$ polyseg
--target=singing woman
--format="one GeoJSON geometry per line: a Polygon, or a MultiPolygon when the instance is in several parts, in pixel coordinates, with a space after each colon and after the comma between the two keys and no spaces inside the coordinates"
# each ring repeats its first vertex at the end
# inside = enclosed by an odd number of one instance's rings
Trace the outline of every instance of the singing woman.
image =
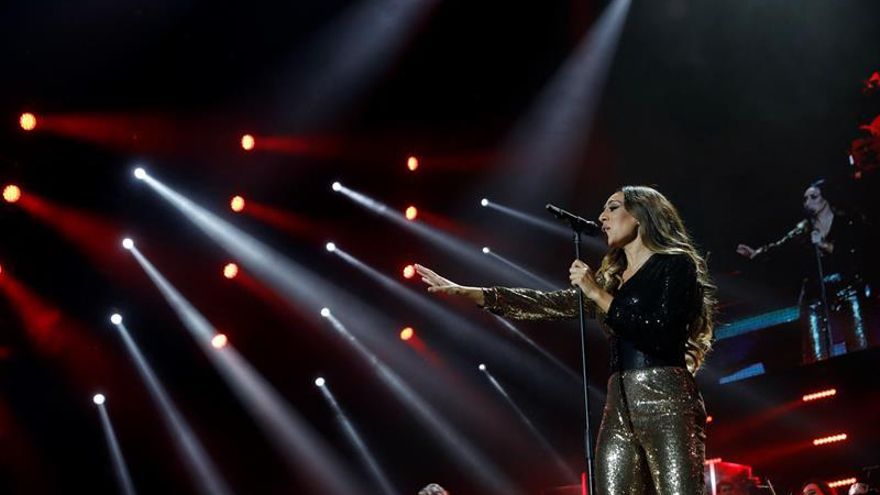
{"type": "Polygon", "coordinates": [[[640,495],[653,489],[658,495],[700,495],[704,494],[705,408],[693,377],[711,348],[715,306],[714,290],[705,261],[697,251],[676,208],[657,189],[641,186],[625,186],[609,197],[599,218],[609,246],[597,271],[578,259],[569,268],[570,289],[548,292],[529,289],[497,287],[481,288],[458,285],[423,266],[415,266],[430,292],[463,297],[492,312],[511,319],[548,320],[578,317],[577,290],[583,291],[586,314],[599,319],[610,343],[612,371],[596,447],[596,484],[599,495],[623,494],[640,495]]]}

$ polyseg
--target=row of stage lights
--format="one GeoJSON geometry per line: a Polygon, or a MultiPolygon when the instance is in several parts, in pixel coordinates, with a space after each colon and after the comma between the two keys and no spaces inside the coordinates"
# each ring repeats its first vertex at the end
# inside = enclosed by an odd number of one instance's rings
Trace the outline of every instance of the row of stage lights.
{"type": "MultiPolygon", "coordinates": [[[[812,446],[817,447],[822,447],[831,444],[837,444],[848,440],[849,436],[845,433],[838,433],[832,435],[816,438],[811,441],[812,446]]],[[[830,398],[837,396],[837,388],[830,388],[803,395],[800,402],[808,403],[830,398]]],[[[827,482],[831,488],[837,488],[851,485],[857,481],[857,478],[850,477],[827,482]]],[[[705,460],[705,464],[708,465],[724,462],[722,458],[718,457],[705,460]]]]}
{"type": "MultiPolygon", "coordinates": [[[[230,262],[223,266],[223,276],[230,280],[235,279],[240,273],[240,269],[236,263],[230,262]]],[[[406,326],[399,332],[399,336],[402,341],[410,341],[415,335],[415,330],[410,326],[406,326]]],[[[219,333],[212,340],[212,345],[218,349],[223,348],[228,343],[228,339],[225,334],[219,333]]],[[[134,241],[130,238],[124,238],[121,243],[122,247],[127,250],[133,249],[134,245],[134,241]]],[[[122,316],[114,313],[111,317],[111,323],[117,325],[122,322],[122,316]]],[[[327,243],[326,249],[330,252],[336,251],[334,243],[327,243]]],[[[326,317],[330,315],[329,309],[325,308],[321,312],[322,316],[326,317]]],[[[412,268],[412,265],[407,266],[412,268]]]]}
{"type": "MultiPolygon", "coordinates": [[[[19,117],[19,125],[22,130],[30,132],[36,129],[38,122],[36,115],[30,112],[24,112],[19,117]]],[[[240,145],[242,149],[249,152],[257,149],[257,138],[251,134],[243,134],[240,139],[240,145]]],[[[406,166],[408,170],[414,172],[419,168],[420,164],[419,159],[415,156],[409,156],[406,161],[406,166]]]]}
{"type": "MultiPolygon", "coordinates": [[[[14,203],[20,200],[22,196],[22,190],[17,184],[6,184],[2,190],[2,197],[8,203],[14,203]]],[[[247,203],[244,197],[240,195],[236,195],[231,198],[229,205],[232,212],[240,213],[244,211],[247,203]]],[[[413,221],[417,219],[419,213],[416,206],[410,205],[404,211],[404,215],[406,219],[413,221]]],[[[142,179],[145,173],[140,167],[134,172],[137,178],[142,179]]],[[[338,191],[337,186],[338,182],[333,184],[333,190],[338,191]]],[[[484,206],[489,203],[484,199],[480,202],[484,206]]],[[[489,248],[483,248],[483,252],[489,254],[489,248]]]]}
{"type": "MultiPolygon", "coordinates": [[[[23,190],[17,184],[7,184],[2,189],[2,198],[9,203],[15,203],[23,199],[23,190]]],[[[32,131],[38,127],[38,117],[32,113],[27,112],[20,115],[19,120],[20,127],[25,131],[32,131]]],[[[233,212],[242,213],[248,205],[246,200],[242,195],[235,195],[230,201],[229,206],[233,212]]],[[[240,273],[239,266],[232,261],[223,266],[222,273],[224,277],[231,280],[237,277],[240,273]]],[[[250,151],[257,148],[258,138],[250,134],[244,134],[241,139],[241,145],[243,149],[250,151]]],[[[409,205],[403,211],[403,217],[410,221],[415,221],[419,216],[419,209],[414,205],[409,205]]],[[[406,161],[407,170],[416,171],[420,166],[419,159],[415,156],[409,156],[406,161]]],[[[402,270],[404,279],[413,279],[416,274],[415,268],[412,264],[408,264],[402,270]]],[[[400,334],[402,340],[406,341],[411,339],[415,332],[410,327],[406,327],[400,334]]],[[[134,176],[142,181],[147,175],[143,168],[138,167],[134,171],[134,176]]],[[[332,191],[339,192],[345,188],[338,182],[334,182],[331,186],[332,191]]],[[[484,207],[489,206],[489,201],[483,198],[480,203],[484,207]]],[[[490,254],[489,247],[484,247],[481,251],[485,254],[490,254]]]]}
{"type": "MultiPolygon", "coordinates": [[[[16,203],[22,198],[22,189],[16,184],[7,184],[2,191],[3,199],[9,203],[16,203]]],[[[22,129],[26,131],[33,131],[37,126],[37,118],[33,113],[27,112],[20,115],[19,122],[22,129]]],[[[247,203],[244,197],[236,194],[230,201],[229,207],[233,212],[240,213],[245,210],[247,203]]],[[[232,262],[223,265],[222,273],[224,277],[231,280],[236,278],[240,272],[238,265],[232,262]]],[[[248,152],[256,148],[256,138],[250,134],[244,134],[241,139],[241,147],[248,152]]],[[[418,218],[419,212],[416,206],[410,205],[403,212],[403,217],[412,222],[418,218]]],[[[401,340],[408,341],[412,339],[416,332],[411,327],[405,327],[400,333],[401,340]]],[[[414,171],[419,168],[419,159],[414,156],[408,156],[406,163],[408,170],[414,171]]],[[[411,264],[404,266],[403,273],[404,278],[411,279],[416,275],[415,267],[411,264]]],[[[146,176],[146,171],[138,166],[133,172],[136,179],[143,180],[146,176]]],[[[342,186],[339,182],[335,182],[330,186],[333,191],[338,192],[342,190],[342,186]]],[[[134,242],[130,239],[125,239],[122,246],[130,250],[134,242]]],[[[488,199],[482,199],[480,204],[484,207],[489,205],[488,199]]],[[[327,250],[332,252],[334,248],[333,243],[327,243],[327,250]]],[[[490,251],[489,247],[483,247],[482,252],[487,255],[490,251]]]]}
{"type": "MultiPolygon", "coordinates": [[[[101,393],[98,393],[93,396],[93,402],[97,405],[102,405],[105,403],[106,399],[105,395],[101,393]]],[[[314,382],[317,387],[324,387],[326,384],[326,379],[323,377],[317,377],[314,382]]],[[[481,364],[477,367],[480,371],[484,371],[488,368],[483,364],[481,364]]],[[[714,462],[720,462],[720,458],[719,460],[714,462]]]]}
{"type": "MultiPolygon", "coordinates": [[[[235,195],[230,199],[229,206],[232,211],[236,213],[240,213],[244,211],[247,205],[246,199],[240,195],[235,195]]],[[[418,218],[418,211],[417,207],[413,205],[409,205],[404,211],[404,215],[407,220],[413,221],[418,218]]],[[[332,184],[332,189],[337,192],[341,189],[341,184],[336,182],[332,184]]]]}
{"type": "MultiPolygon", "coordinates": [[[[831,388],[803,395],[801,399],[802,403],[808,403],[831,398],[837,396],[837,391],[835,388],[831,388]]],[[[848,439],[848,435],[845,433],[839,433],[833,435],[817,438],[812,441],[812,446],[820,446],[842,442],[848,439]]]]}
{"type": "MultiPolygon", "coordinates": [[[[242,149],[246,151],[252,151],[256,149],[257,143],[256,137],[251,134],[245,134],[241,136],[240,144],[242,149]]],[[[409,156],[406,161],[406,165],[407,169],[413,172],[419,168],[419,161],[417,157],[413,156],[409,156]]]]}
{"type": "MultiPolygon", "coordinates": [[[[240,273],[240,268],[235,262],[229,262],[223,266],[222,274],[225,278],[231,280],[236,278],[240,273]]],[[[406,326],[399,332],[399,336],[402,341],[411,341],[415,335],[415,330],[410,326],[406,326]]],[[[244,210],[245,200],[242,196],[235,196],[232,200],[230,205],[234,212],[244,210]]],[[[228,340],[224,334],[219,334],[211,341],[215,348],[221,348],[225,346],[228,340]]],[[[133,172],[135,178],[142,180],[147,176],[146,171],[140,167],[136,167],[133,172]]],[[[415,275],[415,269],[413,265],[407,265],[404,269],[404,277],[409,279],[415,275]]],[[[415,206],[412,206],[406,209],[405,216],[410,220],[414,220],[417,214],[415,206]]],[[[122,247],[128,250],[132,249],[134,245],[133,239],[125,238],[122,242],[122,247]]],[[[335,252],[335,244],[329,241],[325,247],[328,252],[335,252]]],[[[338,192],[342,187],[339,182],[334,182],[331,187],[333,190],[338,192]]],[[[20,191],[17,186],[11,185],[6,188],[12,187],[16,189],[16,201],[20,196],[20,191]]],[[[487,252],[488,248],[483,248],[483,253],[487,252]]],[[[320,313],[324,316],[325,310],[320,313]]],[[[114,315],[112,319],[119,315],[114,315]]]]}
{"type": "MultiPolygon", "coordinates": [[[[38,121],[36,116],[32,113],[26,112],[20,115],[19,122],[20,127],[26,131],[33,131],[37,126],[38,121]]],[[[3,191],[3,196],[6,201],[10,203],[16,202],[21,196],[21,190],[15,184],[10,184],[5,187],[3,191]]],[[[243,150],[250,151],[256,149],[257,138],[251,134],[244,134],[241,138],[240,143],[243,150]]],[[[230,207],[232,211],[239,213],[243,211],[246,206],[246,199],[240,195],[235,195],[230,201],[230,207]]],[[[419,214],[417,207],[413,205],[408,205],[404,211],[404,215],[408,220],[412,221],[417,219],[419,214]]],[[[409,156],[406,161],[406,165],[407,169],[414,172],[419,168],[420,164],[418,157],[414,156],[409,156]]],[[[338,192],[342,186],[337,182],[332,185],[333,190],[338,192]]],[[[488,199],[481,199],[481,205],[485,207],[489,204],[488,199]]]]}

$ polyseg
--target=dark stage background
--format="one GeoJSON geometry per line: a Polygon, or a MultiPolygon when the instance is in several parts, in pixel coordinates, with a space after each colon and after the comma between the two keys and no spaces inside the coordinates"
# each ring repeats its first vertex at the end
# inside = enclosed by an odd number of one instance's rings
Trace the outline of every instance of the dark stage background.
{"type": "MultiPolygon", "coordinates": [[[[73,2],[33,0],[0,6],[0,116],[0,178],[59,206],[108,223],[115,237],[96,260],[52,226],[10,204],[0,205],[1,269],[45,301],[50,334],[34,335],[8,298],[0,299],[0,491],[11,493],[115,492],[111,461],[91,395],[102,389],[135,484],[141,493],[185,493],[193,490],[167,431],[107,317],[113,310],[124,313],[128,327],[231,486],[239,493],[302,493],[301,480],[280,459],[129,253],[116,246],[129,233],[152,261],[364,478],[364,494],[374,490],[312,380],[322,373],[400,493],[413,493],[431,480],[459,494],[482,493],[471,474],[457,466],[347,345],[320,323],[254,295],[219,276],[228,257],[130,173],[141,162],[154,176],[399,321],[399,328],[375,329],[391,335],[411,324],[440,360],[476,387],[495,423],[489,428],[464,412],[470,396],[418,390],[528,494],[564,483],[549,458],[475,368],[484,361],[575,471],[580,472],[582,415],[579,384],[551,371],[543,381],[525,379],[517,363],[478,353],[444,331],[443,325],[377,289],[372,281],[323,249],[328,240],[399,281],[402,266],[418,261],[465,285],[514,284],[477,269],[331,191],[334,179],[400,210],[417,204],[425,222],[445,226],[477,245],[487,245],[563,286],[572,255],[568,241],[479,206],[480,198],[501,196],[497,178],[512,173],[497,156],[506,137],[606,6],[604,2],[429,1],[397,56],[381,62],[375,82],[330,101],[309,97],[302,83],[332,57],[358,57],[358,53],[323,53],[319,37],[357,2],[334,0],[248,3],[191,1],[73,2]],[[19,129],[16,119],[25,110],[41,115],[93,117],[125,130],[126,139],[109,142],[19,129]],[[295,234],[227,210],[232,194],[289,212],[309,225],[295,234]],[[244,152],[237,142],[244,132],[325,143],[316,153],[244,152]],[[412,153],[422,164],[414,174],[403,165],[412,153]]],[[[828,177],[846,204],[872,218],[877,211],[877,173],[854,180],[848,154],[859,125],[868,121],[864,81],[880,67],[880,3],[872,0],[633,1],[580,161],[570,180],[572,193],[548,189],[537,199],[507,195],[503,204],[541,216],[544,202],[556,202],[593,219],[615,187],[626,184],[654,184],[677,205],[709,262],[720,291],[722,323],[797,304],[801,263],[793,258],[770,264],[752,265],[734,253],[739,242],[757,245],[778,238],[801,218],[801,195],[807,183],[828,177]]],[[[581,369],[575,323],[521,325],[527,334],[575,370],[581,369]]],[[[591,379],[601,390],[608,373],[603,336],[590,326],[591,379]]],[[[444,301],[450,308],[525,351],[532,352],[477,309],[444,301]]],[[[707,396],[730,397],[715,379],[737,365],[718,354],[701,378],[707,396]]],[[[876,397],[876,371],[861,360],[844,377],[876,397]]],[[[876,456],[846,457],[840,469],[877,463],[878,436],[851,439],[876,456]]],[[[798,346],[797,338],[762,345],[759,331],[738,340],[764,360],[768,345],[798,346]]],[[[834,475],[809,462],[804,477],[834,475]]],[[[381,353],[412,352],[394,339],[381,353]]],[[[749,464],[748,450],[736,448],[734,461],[749,464]]],[[[844,414],[869,414],[857,404],[844,414]]],[[[330,80],[329,87],[359,81],[330,80]]]]}

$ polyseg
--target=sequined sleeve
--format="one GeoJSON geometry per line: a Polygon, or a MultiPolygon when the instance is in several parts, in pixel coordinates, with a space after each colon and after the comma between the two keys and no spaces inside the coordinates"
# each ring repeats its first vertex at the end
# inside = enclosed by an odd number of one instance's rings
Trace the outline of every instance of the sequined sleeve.
{"type": "MultiPolygon", "coordinates": [[[[571,319],[578,317],[577,306],[577,293],[575,288],[546,292],[532,289],[499,287],[483,288],[484,298],[484,308],[500,316],[517,320],[548,320],[571,319]]],[[[587,317],[595,317],[595,306],[586,299],[584,304],[587,317]]]]}
{"type": "Polygon", "coordinates": [[[756,250],[756,256],[762,259],[766,259],[783,247],[789,245],[792,241],[808,234],[809,234],[809,223],[805,220],[801,220],[797,225],[778,240],[764,245],[760,247],[756,250]]]}
{"type": "Polygon", "coordinates": [[[663,265],[651,280],[641,280],[639,290],[630,290],[615,297],[610,305],[604,322],[613,334],[627,340],[643,350],[658,350],[666,348],[674,341],[683,341],[686,337],[687,324],[698,306],[696,270],[692,261],[684,255],[671,255],[660,261],[663,265]]]}

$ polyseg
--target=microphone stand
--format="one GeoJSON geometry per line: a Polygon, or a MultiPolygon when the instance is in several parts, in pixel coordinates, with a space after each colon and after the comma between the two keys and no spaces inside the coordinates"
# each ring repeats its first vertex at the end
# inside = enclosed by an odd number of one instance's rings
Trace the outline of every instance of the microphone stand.
{"type": "MultiPolygon", "coordinates": [[[[585,441],[587,472],[587,482],[590,495],[595,495],[595,487],[594,470],[595,466],[593,442],[591,428],[591,412],[589,395],[589,378],[587,352],[586,327],[586,317],[584,309],[584,294],[581,288],[576,288],[577,293],[578,313],[581,347],[583,388],[585,417],[585,441]]],[[[580,260],[581,231],[572,223],[572,236],[576,258],[580,260]]]]}
{"type": "MultiPolygon", "coordinates": [[[[584,309],[584,294],[581,289],[577,288],[578,317],[579,321],[581,346],[583,390],[585,417],[584,439],[586,452],[587,480],[590,495],[595,495],[595,468],[593,438],[591,430],[591,412],[589,395],[589,378],[587,352],[586,327],[586,317],[584,309]]],[[[599,226],[595,223],[584,219],[552,205],[547,204],[546,209],[557,218],[568,223],[572,230],[572,237],[576,258],[580,260],[581,236],[585,232],[589,235],[596,235],[600,230],[599,226]]]]}

